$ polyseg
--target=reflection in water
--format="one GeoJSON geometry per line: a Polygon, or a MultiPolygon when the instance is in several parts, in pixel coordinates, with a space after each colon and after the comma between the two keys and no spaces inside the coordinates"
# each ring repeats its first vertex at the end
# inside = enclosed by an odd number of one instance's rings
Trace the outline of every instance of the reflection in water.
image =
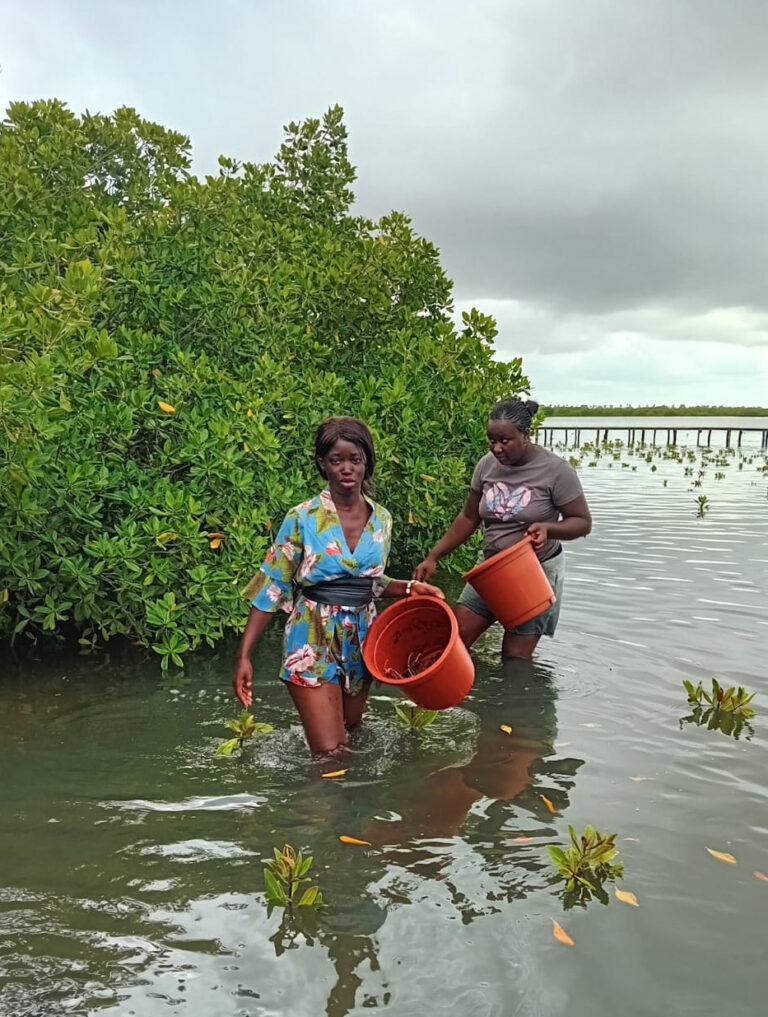
{"type": "Polygon", "coordinates": [[[588,485],[598,524],[591,540],[568,548],[569,581],[561,629],[534,665],[499,663],[497,634],[474,647],[478,679],[470,699],[415,736],[398,724],[379,690],[342,782],[320,781],[308,758],[284,690],[274,679],[282,645],[276,626],[256,654],[258,717],[276,728],[236,760],[214,756],[223,718],[233,715],[228,649],[191,656],[183,673],[159,674],[155,659],[117,652],[80,659],[53,654],[47,663],[0,659],[0,1014],[16,1017],[127,1017],[319,1017],[342,1017],[378,1006],[399,1017],[435,1010],[484,1017],[597,1017],[661,1013],[674,995],[686,1012],[720,1012],[745,1017],[763,1012],[765,989],[755,974],[766,901],[752,871],[764,869],[767,739],[759,722],[749,742],[688,722],[681,733],[681,680],[720,680],[757,691],[758,718],[765,712],[765,583],[768,546],[764,461],[745,460],[724,479],[703,478],[712,506],[706,520],[695,519],[695,494],[680,462],[656,457],[657,472],[590,451],[588,485]],[[569,952],[553,941],[550,919],[562,914],[545,845],[564,842],[567,820],[620,831],[619,847],[642,908],[594,906],[565,923],[578,948],[569,952]],[[261,859],[286,841],[310,850],[329,909],[293,927],[265,908],[261,859]],[[339,844],[338,835],[369,832],[379,846],[369,849],[339,844]],[[704,845],[735,854],[740,866],[723,866],[706,855],[704,845]]]}
{"type": "MultiPolygon", "coordinates": [[[[345,928],[345,908],[334,905],[333,912],[317,926],[317,936],[335,965],[337,979],[328,996],[327,1017],[344,1017],[363,1002],[355,996],[361,984],[360,965],[376,970],[377,946],[373,936],[386,917],[386,910],[373,902],[371,892],[380,894],[388,907],[410,906],[423,896],[422,879],[439,881],[465,926],[478,917],[498,912],[501,902],[519,899],[547,881],[540,875],[550,868],[544,845],[553,838],[552,816],[540,796],[546,795],[559,813],[569,805],[568,793],[582,760],[557,758],[554,752],[557,695],[553,670],[543,663],[514,660],[505,662],[494,674],[480,674],[484,696],[480,702],[480,725],[469,734],[473,741],[469,760],[458,765],[443,766],[416,782],[401,773],[393,788],[383,790],[378,813],[388,810],[396,819],[375,818],[362,825],[360,836],[371,843],[376,851],[350,856],[344,880],[345,898],[354,902],[354,913],[348,915],[356,934],[345,928]],[[511,735],[500,731],[501,723],[512,727],[511,735]],[[473,857],[469,860],[462,848],[462,841],[473,857]]],[[[386,1001],[386,991],[381,998],[367,997],[364,1005],[383,1005],[386,1001]]]]}

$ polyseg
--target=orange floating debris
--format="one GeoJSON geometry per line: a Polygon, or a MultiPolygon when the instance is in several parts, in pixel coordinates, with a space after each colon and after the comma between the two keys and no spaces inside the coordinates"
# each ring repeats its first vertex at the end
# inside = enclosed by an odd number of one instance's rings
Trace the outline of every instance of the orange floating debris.
{"type": "Polygon", "coordinates": [[[707,847],[706,849],[709,854],[720,861],[730,864],[737,864],[737,860],[732,854],[716,851],[707,847]]]}
{"type": "Polygon", "coordinates": [[[508,734],[512,734],[512,730],[513,730],[511,726],[505,724],[501,724],[503,725],[500,725],[500,730],[505,733],[508,734]]]}
{"type": "Polygon", "coordinates": [[[768,882],[768,877],[763,873],[759,871],[754,871],[753,876],[759,880],[763,881],[768,882]]]}
{"type": "Polygon", "coordinates": [[[556,811],[555,807],[550,799],[543,795],[539,795],[539,796],[546,806],[550,812],[554,814],[556,811]]]}
{"type": "Polygon", "coordinates": [[[365,846],[371,846],[370,842],[352,837],[344,835],[340,835],[339,839],[342,843],[354,845],[365,846]]]}
{"type": "Polygon", "coordinates": [[[334,771],[321,774],[321,777],[328,779],[331,778],[336,778],[342,776],[348,772],[347,769],[343,769],[334,771]]]}
{"type": "Polygon", "coordinates": [[[534,838],[529,836],[519,836],[514,838],[514,841],[518,843],[525,843],[530,842],[534,840],[534,838]]]}
{"type": "Polygon", "coordinates": [[[625,903],[638,907],[639,905],[635,894],[629,891],[624,891],[617,889],[614,890],[616,898],[625,903]]]}
{"type": "Polygon", "coordinates": [[[575,944],[572,939],[559,924],[557,921],[553,920],[553,932],[554,938],[565,945],[574,946],[575,944]]]}

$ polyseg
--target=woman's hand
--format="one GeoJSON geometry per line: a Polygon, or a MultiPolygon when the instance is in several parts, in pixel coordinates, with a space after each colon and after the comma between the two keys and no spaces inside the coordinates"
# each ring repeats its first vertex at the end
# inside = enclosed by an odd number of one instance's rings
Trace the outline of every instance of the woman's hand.
{"type": "Polygon", "coordinates": [[[539,522],[531,524],[528,528],[527,534],[532,537],[532,542],[534,550],[540,550],[544,545],[548,539],[549,527],[547,523],[539,522]]]}
{"type": "Polygon", "coordinates": [[[413,575],[413,579],[418,581],[418,583],[423,584],[433,575],[437,568],[438,562],[429,555],[414,569],[413,575]]]}
{"type": "Polygon", "coordinates": [[[412,584],[411,591],[412,595],[431,596],[436,597],[445,601],[445,595],[441,589],[425,582],[417,581],[412,584]]]}
{"type": "Polygon", "coordinates": [[[235,693],[237,697],[245,708],[251,707],[253,700],[252,690],[253,674],[253,668],[250,659],[246,658],[238,658],[235,671],[232,682],[235,693]]]}

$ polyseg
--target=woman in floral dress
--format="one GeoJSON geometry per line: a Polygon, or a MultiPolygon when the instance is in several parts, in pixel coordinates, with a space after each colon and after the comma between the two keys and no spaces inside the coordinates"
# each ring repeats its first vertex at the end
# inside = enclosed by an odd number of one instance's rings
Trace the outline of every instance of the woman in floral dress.
{"type": "Polygon", "coordinates": [[[367,425],[353,418],[341,417],[328,419],[317,429],[314,461],[327,486],[323,492],[289,511],[261,568],[244,592],[253,604],[240,646],[233,684],[237,696],[246,708],[252,704],[253,671],[250,657],[254,646],[277,609],[288,612],[281,679],[285,682],[302,721],[312,754],[334,753],[345,747],[348,730],[362,721],[370,682],[362,657],[361,647],[375,614],[374,598],[430,594],[443,598],[442,590],[423,582],[390,579],[384,572],[390,550],[391,515],[369,497],[369,484],[375,470],[375,449],[367,425]]]}

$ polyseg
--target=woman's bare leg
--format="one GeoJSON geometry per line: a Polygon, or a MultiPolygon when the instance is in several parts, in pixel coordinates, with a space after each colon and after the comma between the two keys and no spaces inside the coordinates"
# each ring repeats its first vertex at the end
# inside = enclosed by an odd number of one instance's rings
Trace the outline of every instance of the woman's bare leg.
{"type": "Polygon", "coordinates": [[[368,695],[370,688],[370,683],[367,683],[360,692],[352,695],[342,693],[344,722],[347,731],[352,730],[361,724],[366,707],[368,695]]]}
{"type": "Polygon", "coordinates": [[[345,714],[341,687],[337,684],[326,682],[314,687],[303,687],[286,682],[288,690],[300,716],[310,750],[313,755],[334,753],[344,748],[347,741],[347,732],[345,726],[345,714]]]}
{"type": "Polygon", "coordinates": [[[505,632],[502,644],[502,658],[515,658],[527,660],[531,660],[540,638],[540,635],[528,635],[505,632]]]}
{"type": "Polygon", "coordinates": [[[459,628],[459,636],[469,650],[475,642],[493,623],[462,604],[457,604],[453,609],[459,628]]]}

